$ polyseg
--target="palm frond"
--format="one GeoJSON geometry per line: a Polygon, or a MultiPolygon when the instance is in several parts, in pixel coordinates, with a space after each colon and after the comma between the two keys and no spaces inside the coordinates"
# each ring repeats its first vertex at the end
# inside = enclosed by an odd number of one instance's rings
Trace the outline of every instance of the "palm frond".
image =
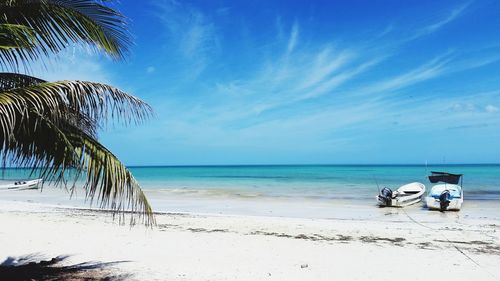
{"type": "MultiPolygon", "coordinates": [[[[79,179],[83,178],[85,182],[83,186],[87,198],[99,202],[101,208],[109,208],[116,214],[121,214],[123,219],[125,211],[131,211],[131,224],[136,223],[136,214],[148,225],[154,224],[154,219],[152,209],[139,184],[127,168],[120,162],[118,158],[92,136],[83,130],[69,119],[62,120],[57,124],[51,121],[50,116],[43,115],[35,111],[29,110],[18,114],[27,114],[27,117],[19,116],[12,135],[8,138],[0,134],[0,137],[3,141],[0,156],[4,162],[8,159],[13,165],[32,167],[40,176],[57,185],[67,186],[70,179],[75,182],[79,179]]],[[[71,189],[75,188],[74,182],[71,189]]]]}
{"type": "Polygon", "coordinates": [[[68,118],[68,112],[79,112],[81,116],[93,121],[99,126],[104,126],[109,118],[113,118],[127,125],[132,122],[138,124],[149,118],[153,114],[150,106],[141,100],[109,85],[99,83],[82,81],[69,81],[47,82],[37,78],[26,75],[11,73],[0,73],[0,123],[2,129],[11,128],[15,122],[16,115],[11,113],[18,108],[29,108],[43,115],[50,114],[53,120],[68,118]]]}
{"type": "Polygon", "coordinates": [[[39,84],[47,82],[47,81],[31,76],[15,73],[0,73],[0,92],[3,91],[16,88],[28,87],[30,86],[39,84]]]}
{"type": "Polygon", "coordinates": [[[0,24],[0,48],[5,50],[17,48],[32,48],[35,46],[36,40],[35,34],[33,30],[26,26],[15,24],[0,24]]]}
{"type": "Polygon", "coordinates": [[[116,59],[123,58],[128,51],[131,41],[126,27],[128,22],[121,13],[105,5],[109,1],[87,0],[10,0],[0,2],[0,10],[3,14],[0,18],[0,23],[21,25],[31,28],[36,35],[37,41],[36,48],[0,50],[0,55],[10,67],[19,67],[19,62],[15,58],[26,61],[31,61],[50,54],[59,52],[74,43],[84,44],[96,51],[102,51],[116,59]]]}
{"type": "Polygon", "coordinates": [[[81,157],[86,177],[85,189],[89,198],[97,198],[101,203],[101,207],[111,207],[112,210],[121,211],[127,210],[144,215],[147,220],[146,224],[154,223],[153,213],[145,195],[137,182],[129,170],[105,147],[89,135],[76,131],[72,132],[68,132],[69,138],[76,147],[77,155],[81,157]]]}
{"type": "Polygon", "coordinates": [[[22,61],[31,61],[34,57],[29,55],[34,52],[37,44],[37,39],[34,31],[30,28],[26,26],[15,24],[0,24],[0,65],[4,68],[7,66],[12,66],[16,68],[22,61]]]}
{"type": "Polygon", "coordinates": [[[0,158],[4,163],[8,161],[16,166],[30,167],[39,172],[41,176],[59,185],[68,186],[67,180],[83,178],[87,197],[99,201],[102,207],[107,207],[122,214],[126,209],[144,216],[148,224],[153,222],[152,210],[138,183],[127,168],[105,147],[97,141],[97,126],[106,121],[108,117],[116,117],[125,122],[141,122],[152,114],[152,110],[146,103],[113,87],[98,83],[74,81],[46,82],[35,77],[12,73],[0,73],[0,158]]]}

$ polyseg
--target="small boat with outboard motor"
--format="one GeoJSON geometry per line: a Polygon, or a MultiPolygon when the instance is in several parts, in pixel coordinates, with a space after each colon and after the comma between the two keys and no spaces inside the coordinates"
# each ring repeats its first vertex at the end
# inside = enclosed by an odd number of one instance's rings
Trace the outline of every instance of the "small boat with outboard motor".
{"type": "Polygon", "coordinates": [[[41,179],[35,179],[31,180],[18,180],[12,183],[2,184],[0,184],[0,190],[19,190],[34,189],[38,189],[42,183],[44,181],[41,179]]]}
{"type": "Polygon", "coordinates": [[[403,207],[411,205],[417,203],[421,201],[426,189],[424,184],[417,182],[406,184],[393,191],[389,188],[385,187],[381,190],[376,198],[378,205],[382,207],[403,207]]]}
{"type": "Polygon", "coordinates": [[[463,174],[453,174],[445,172],[431,172],[431,174],[428,178],[431,183],[438,183],[432,187],[425,199],[428,208],[434,210],[446,211],[447,210],[453,210],[457,211],[461,209],[461,206],[463,202],[463,174]]]}

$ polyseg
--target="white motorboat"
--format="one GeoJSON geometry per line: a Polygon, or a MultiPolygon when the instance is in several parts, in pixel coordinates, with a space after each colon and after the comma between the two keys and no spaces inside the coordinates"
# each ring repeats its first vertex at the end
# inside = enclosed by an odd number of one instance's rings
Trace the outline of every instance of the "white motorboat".
{"type": "Polygon", "coordinates": [[[413,182],[399,187],[396,191],[392,191],[389,187],[385,187],[381,190],[379,195],[376,197],[378,205],[382,207],[402,207],[410,205],[417,203],[421,201],[426,189],[424,184],[417,182],[413,182]]]}
{"type": "Polygon", "coordinates": [[[41,179],[35,179],[31,180],[22,180],[16,181],[13,183],[6,184],[0,185],[0,190],[19,190],[34,189],[38,189],[41,184],[42,184],[43,180],[41,179]]]}
{"type": "Polygon", "coordinates": [[[432,172],[432,175],[428,177],[431,183],[439,183],[432,187],[425,199],[428,208],[434,210],[438,210],[442,211],[451,210],[457,211],[461,209],[463,199],[462,174],[452,174],[444,172],[432,172]]]}

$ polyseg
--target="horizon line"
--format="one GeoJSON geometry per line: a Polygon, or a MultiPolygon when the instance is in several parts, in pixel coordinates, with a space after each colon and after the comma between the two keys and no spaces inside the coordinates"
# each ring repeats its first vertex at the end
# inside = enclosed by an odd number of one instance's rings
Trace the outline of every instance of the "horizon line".
{"type": "MultiPolygon", "coordinates": [[[[173,168],[192,167],[264,167],[268,167],[305,166],[425,166],[485,166],[489,165],[496,166],[500,166],[500,163],[422,163],[408,163],[404,164],[400,163],[365,163],[353,164],[355,163],[337,164],[299,164],[295,163],[293,164],[186,164],[168,165],[170,164],[162,165],[126,165],[127,168],[165,168],[169,167],[173,168]]],[[[11,167],[0,167],[0,170],[7,169],[32,169],[32,167],[11,167]]]]}
{"type": "Polygon", "coordinates": [[[269,166],[458,166],[469,165],[473,166],[492,165],[500,165],[500,163],[429,163],[425,164],[413,163],[408,163],[404,164],[400,163],[360,163],[356,164],[356,163],[335,164],[331,163],[327,164],[303,164],[296,163],[292,164],[188,164],[166,165],[127,165],[128,168],[143,168],[166,167],[250,167],[254,166],[258,167],[269,166]]]}

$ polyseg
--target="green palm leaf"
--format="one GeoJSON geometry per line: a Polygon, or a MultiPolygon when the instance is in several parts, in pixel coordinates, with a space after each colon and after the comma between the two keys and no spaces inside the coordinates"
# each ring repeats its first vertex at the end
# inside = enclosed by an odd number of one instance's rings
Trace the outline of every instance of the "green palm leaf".
{"type": "Polygon", "coordinates": [[[0,73],[0,92],[11,89],[18,88],[26,87],[43,83],[47,81],[32,76],[15,73],[0,73]]]}
{"type": "Polygon", "coordinates": [[[61,51],[71,44],[76,43],[82,43],[98,51],[103,51],[115,59],[122,58],[128,51],[128,47],[131,43],[126,28],[126,20],[124,16],[115,10],[103,4],[110,1],[82,0],[5,0],[0,2],[0,10],[2,14],[0,23],[20,25],[31,28],[36,35],[37,43],[35,48],[0,49],[0,57],[6,66],[19,67],[19,60],[32,61],[39,58],[43,55],[47,55],[61,51]]]}
{"type": "Polygon", "coordinates": [[[0,24],[0,49],[7,50],[17,48],[31,48],[35,46],[36,40],[34,31],[30,28],[26,26],[14,24],[0,24]]]}
{"type": "Polygon", "coordinates": [[[35,46],[36,48],[37,40],[36,35],[32,29],[26,26],[14,24],[0,24],[0,59],[2,63],[0,66],[4,66],[8,65],[17,67],[20,62],[19,60],[23,60],[27,61],[33,58],[25,57],[34,51],[35,46]]]}
{"type": "MultiPolygon", "coordinates": [[[[133,214],[131,218],[131,223],[135,223],[135,213],[139,215],[147,225],[154,224],[154,219],[152,209],[138,183],[127,168],[106,148],[90,135],[71,122],[62,122],[58,125],[54,124],[51,120],[35,112],[29,112],[29,118],[21,118],[15,129],[15,138],[4,141],[3,157],[8,157],[11,162],[19,166],[29,166],[38,172],[41,176],[54,182],[55,185],[68,185],[68,179],[73,179],[75,183],[80,177],[85,179],[84,189],[87,196],[91,201],[95,198],[99,202],[101,208],[110,208],[115,214],[119,213],[123,215],[125,211],[129,211],[133,214]]],[[[74,183],[71,190],[75,189],[74,183]]]]}
{"type": "Polygon", "coordinates": [[[41,114],[50,114],[54,120],[67,118],[67,112],[77,112],[91,120],[95,121],[97,125],[103,125],[110,117],[126,124],[134,123],[138,124],[150,117],[152,113],[151,107],[143,101],[116,88],[105,84],[85,81],[69,81],[47,82],[37,78],[26,75],[11,73],[0,73],[0,113],[0,123],[8,124],[7,128],[11,128],[15,122],[15,115],[9,114],[18,107],[33,109],[41,114]]]}
{"type": "Polygon", "coordinates": [[[66,186],[69,178],[77,179],[84,177],[87,198],[99,200],[101,207],[108,207],[117,212],[128,210],[144,215],[147,224],[153,223],[152,210],[138,183],[127,169],[110,151],[96,140],[96,126],[106,121],[109,115],[117,116],[125,122],[135,121],[139,122],[151,115],[151,108],[142,101],[110,86],[97,83],[75,81],[47,82],[31,76],[11,73],[0,73],[0,157],[4,163],[8,161],[17,166],[32,167],[40,173],[42,177],[66,186]]]}

